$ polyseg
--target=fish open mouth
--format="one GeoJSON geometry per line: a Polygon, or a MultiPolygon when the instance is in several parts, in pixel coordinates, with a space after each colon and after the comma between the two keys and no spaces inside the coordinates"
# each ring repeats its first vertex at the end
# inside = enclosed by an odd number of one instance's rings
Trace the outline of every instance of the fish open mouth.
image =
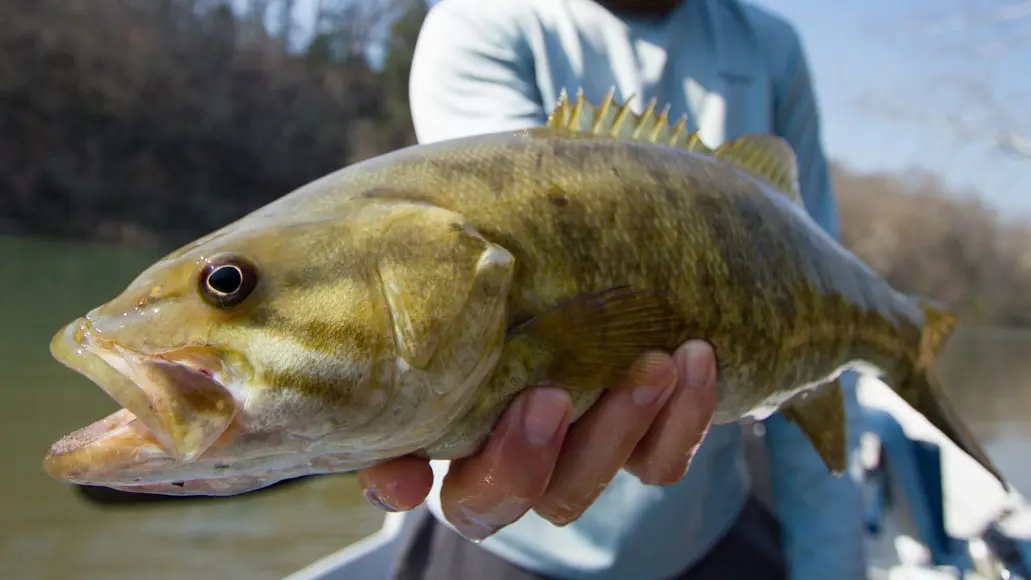
{"type": "Polygon", "coordinates": [[[51,342],[51,351],[58,360],[95,383],[124,408],[62,438],[51,446],[44,461],[45,470],[55,478],[72,482],[131,485],[142,478],[129,476],[145,463],[150,474],[158,467],[192,462],[202,455],[231,425],[237,414],[237,403],[222,381],[226,373],[220,360],[204,349],[186,348],[155,355],[142,355],[99,337],[85,317],[65,327],[51,342]]]}

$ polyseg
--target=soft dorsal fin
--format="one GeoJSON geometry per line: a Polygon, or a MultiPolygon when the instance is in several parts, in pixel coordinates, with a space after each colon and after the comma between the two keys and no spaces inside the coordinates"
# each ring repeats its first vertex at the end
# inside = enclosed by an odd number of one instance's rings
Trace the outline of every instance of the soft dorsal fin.
{"type": "Polygon", "coordinates": [[[775,188],[797,203],[802,203],[799,189],[795,154],[787,142],[773,135],[748,135],[723,144],[714,151],[702,142],[698,132],[686,132],[687,115],[683,115],[674,126],[670,127],[668,114],[670,108],[668,104],[656,114],[657,100],[652,98],[641,115],[634,114],[628,107],[635,95],[618,105],[614,98],[615,89],[611,88],[597,108],[587,101],[581,88],[572,103],[564,89],[548,120],[547,127],[564,129],[603,137],[661,144],[719,158],[733,165],[741,171],[775,188]]]}
{"type": "Polygon", "coordinates": [[[792,148],[785,140],[773,135],[747,135],[725,143],[716,149],[715,156],[728,162],[757,179],[771,185],[797,203],[802,204],[798,179],[796,157],[792,148]]]}

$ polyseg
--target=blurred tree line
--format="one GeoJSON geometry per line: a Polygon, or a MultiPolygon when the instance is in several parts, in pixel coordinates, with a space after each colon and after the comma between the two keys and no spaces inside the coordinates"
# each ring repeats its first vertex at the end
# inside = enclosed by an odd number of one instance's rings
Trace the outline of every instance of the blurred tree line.
{"type": "MultiPolygon", "coordinates": [[[[159,240],[174,245],[214,229],[332,170],[415,142],[408,107],[408,72],[418,31],[427,10],[424,0],[316,0],[314,22],[300,27],[296,0],[8,0],[0,10],[0,232],[127,242],[159,240]]],[[[955,307],[970,322],[1031,326],[1031,229],[1004,222],[983,204],[952,192],[932,176],[859,175],[835,166],[844,242],[901,290],[936,297],[955,307]]]]}
{"type": "Polygon", "coordinates": [[[418,30],[427,9],[422,0],[321,1],[312,33],[300,47],[290,43],[297,36],[293,0],[206,1],[202,0],[11,0],[0,7],[0,221],[0,230],[47,235],[123,239],[158,232],[181,239],[215,228],[325,173],[368,157],[415,142],[407,106],[407,75],[418,30]],[[368,46],[382,47],[381,66],[371,67],[368,46]]]}
{"type": "Polygon", "coordinates": [[[839,166],[832,168],[838,201],[843,243],[899,290],[941,300],[967,321],[1006,326],[1031,326],[1031,229],[1025,220],[1015,221],[1006,219],[970,193],[950,191],[938,176],[917,172],[904,175],[856,175],[839,166]]]}

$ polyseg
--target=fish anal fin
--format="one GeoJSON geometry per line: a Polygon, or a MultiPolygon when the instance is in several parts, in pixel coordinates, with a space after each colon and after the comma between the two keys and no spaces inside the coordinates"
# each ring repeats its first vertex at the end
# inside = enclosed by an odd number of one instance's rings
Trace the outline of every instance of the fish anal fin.
{"type": "Polygon", "coordinates": [[[782,407],[780,411],[789,421],[796,424],[810,442],[831,473],[841,475],[847,467],[847,421],[840,381],[836,379],[829,383],[797,395],[782,407]]]}
{"type": "Polygon", "coordinates": [[[530,339],[552,353],[552,362],[547,370],[546,380],[568,389],[598,389],[616,386],[625,376],[639,356],[649,350],[673,351],[680,339],[685,326],[662,292],[632,290],[628,287],[617,287],[596,292],[584,293],[558,304],[512,330],[510,336],[521,336],[530,339]]]}

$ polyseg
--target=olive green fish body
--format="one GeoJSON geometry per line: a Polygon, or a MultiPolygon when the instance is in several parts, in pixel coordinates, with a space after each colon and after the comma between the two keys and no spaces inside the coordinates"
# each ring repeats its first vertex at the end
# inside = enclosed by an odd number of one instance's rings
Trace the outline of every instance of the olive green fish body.
{"type": "Polygon", "coordinates": [[[478,233],[512,253],[517,265],[508,306],[509,327],[533,318],[554,305],[581,294],[624,286],[666,293],[683,324],[679,338],[702,337],[714,342],[721,364],[720,410],[735,419],[767,397],[827,376],[858,357],[893,371],[901,363],[915,364],[924,320],[921,308],[889,286],[821,230],[801,209],[776,191],[720,161],[675,149],[622,141],[586,141],[543,130],[524,134],[477,137],[396,156],[396,164],[364,178],[391,186],[378,186],[363,193],[373,198],[423,201],[461,214],[478,233]]]}
{"type": "MultiPolygon", "coordinates": [[[[922,307],[894,290],[824,232],[794,203],[777,191],[717,159],[675,149],[625,141],[576,139],[554,130],[536,130],[518,134],[476,137],[396,155],[396,165],[383,167],[381,176],[365,176],[380,185],[366,194],[376,198],[422,200],[462,215],[481,235],[512,252],[517,266],[507,310],[510,329],[575,296],[623,286],[665,293],[681,324],[668,339],[668,348],[688,338],[703,338],[713,343],[719,360],[717,422],[731,422],[749,414],[764,417],[806,387],[825,382],[853,363],[867,363],[894,377],[905,378],[917,368],[925,316],[922,307]]],[[[548,355],[519,363],[519,375],[546,380],[548,355]]],[[[495,400],[494,418],[511,397],[495,400]]],[[[592,403],[598,393],[590,393],[585,400],[592,403]]]]}
{"type": "Polygon", "coordinates": [[[129,410],[59,441],[48,456],[48,470],[58,478],[157,493],[237,494],[295,475],[348,471],[409,452],[436,458],[459,458],[475,451],[513,397],[528,385],[549,382],[570,390],[579,417],[607,387],[619,384],[636,358],[649,349],[671,350],[690,337],[712,342],[719,362],[717,423],[764,416],[778,409],[801,428],[832,472],[845,469],[844,413],[836,376],[847,368],[881,373],[899,394],[969,453],[998,475],[932,378],[933,357],[952,330],[953,318],[896,291],[818,227],[801,206],[791,149],[774,137],[746,137],[712,150],[650,109],[638,117],[608,99],[594,110],[581,99],[561,102],[547,127],[410,147],[333,173],[166,257],[138,277],[121,296],[55,336],[52,348],[59,359],[96,381],[129,410]],[[186,397],[176,383],[205,395],[186,397]]]}

